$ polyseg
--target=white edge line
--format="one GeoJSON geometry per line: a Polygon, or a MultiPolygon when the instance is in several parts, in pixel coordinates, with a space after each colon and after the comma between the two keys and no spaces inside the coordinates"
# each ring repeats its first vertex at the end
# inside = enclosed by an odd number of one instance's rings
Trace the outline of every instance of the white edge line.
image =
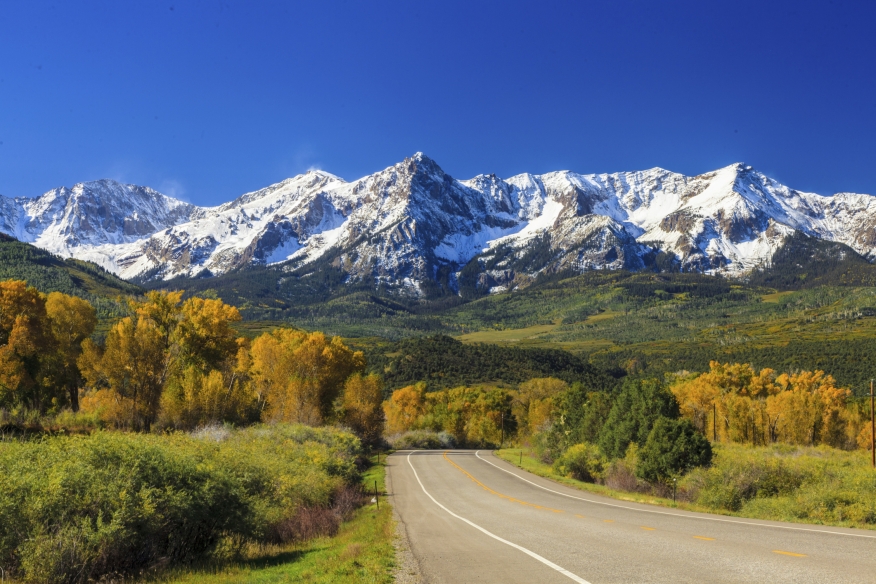
{"type": "Polygon", "coordinates": [[[567,577],[579,584],[590,584],[589,582],[556,564],[530,550],[519,545],[504,539],[492,533],[469,520],[451,511],[446,507],[437,501],[425,488],[410,460],[412,452],[407,455],[407,461],[424,493],[437,505],[450,515],[459,519],[492,538],[497,540],[526,554],[567,577]]]}
{"type": "Polygon", "coordinates": [[[745,525],[749,525],[767,528],[772,528],[838,535],[844,536],[876,539],[875,535],[856,534],[790,526],[775,525],[760,523],[701,516],[639,508],[593,500],[564,493],[547,488],[499,466],[481,457],[479,449],[475,455],[484,462],[523,481],[542,489],[562,496],[595,504],[625,509],[639,512],[657,514],[699,520],[705,520],[745,525]]]}

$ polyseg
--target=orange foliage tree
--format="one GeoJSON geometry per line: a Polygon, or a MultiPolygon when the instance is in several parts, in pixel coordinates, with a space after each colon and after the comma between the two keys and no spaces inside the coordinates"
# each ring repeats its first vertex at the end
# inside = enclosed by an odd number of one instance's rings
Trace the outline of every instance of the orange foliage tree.
{"type": "Polygon", "coordinates": [[[697,429],[709,437],[717,436],[719,440],[762,444],[780,441],[795,444],[826,444],[839,447],[849,445],[855,438],[849,434],[849,421],[845,405],[851,391],[836,387],[835,379],[821,371],[777,375],[773,369],[754,370],[749,364],[723,364],[712,361],[709,372],[680,379],[670,387],[678,402],[682,415],[690,419],[697,429]]]}
{"type": "Polygon", "coordinates": [[[382,436],[384,427],[384,415],[381,407],[383,399],[383,381],[378,375],[372,374],[367,376],[357,373],[350,376],[345,383],[341,405],[341,415],[343,422],[353,430],[356,435],[360,437],[363,443],[370,445],[377,444],[382,436]]]}
{"type": "Polygon", "coordinates": [[[352,352],[337,336],[329,339],[321,332],[309,333],[292,329],[276,329],[257,338],[252,343],[250,353],[251,365],[250,374],[254,394],[267,420],[296,422],[317,425],[332,417],[334,401],[342,394],[345,381],[351,374],[364,372],[365,360],[362,352],[352,352]]]}

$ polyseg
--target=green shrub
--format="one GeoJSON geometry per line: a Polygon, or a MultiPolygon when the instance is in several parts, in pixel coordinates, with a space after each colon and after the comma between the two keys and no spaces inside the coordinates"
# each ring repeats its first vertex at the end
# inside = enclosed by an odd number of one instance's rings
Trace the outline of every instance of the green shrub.
{"type": "Polygon", "coordinates": [[[782,445],[753,448],[749,446],[722,444],[717,446],[714,464],[709,469],[695,469],[679,483],[680,489],[685,498],[711,509],[736,512],[742,515],[761,518],[856,526],[876,526],[876,475],[869,466],[868,453],[861,451],[848,452],[828,447],[801,447],[782,445]]]}
{"type": "Polygon", "coordinates": [[[133,574],[160,565],[187,562],[243,541],[264,541],[277,531],[276,526],[293,518],[300,509],[330,505],[333,495],[358,477],[354,458],[360,453],[357,438],[338,430],[279,425],[270,427],[260,426],[238,431],[194,437],[182,433],[164,436],[97,432],[89,436],[43,438],[39,441],[3,443],[0,447],[0,568],[26,582],[83,582],[117,574],[133,574]]]}
{"type": "Polygon", "coordinates": [[[595,482],[603,477],[607,462],[597,446],[589,443],[580,443],[572,446],[564,452],[562,456],[555,461],[553,467],[556,473],[587,482],[595,482]]]}
{"type": "Polygon", "coordinates": [[[710,443],[699,433],[688,419],[670,419],[663,417],[656,420],[643,447],[639,451],[636,473],[638,477],[651,482],[663,482],[672,477],[676,477],[696,467],[708,466],[712,459],[712,451],[710,443]]]}

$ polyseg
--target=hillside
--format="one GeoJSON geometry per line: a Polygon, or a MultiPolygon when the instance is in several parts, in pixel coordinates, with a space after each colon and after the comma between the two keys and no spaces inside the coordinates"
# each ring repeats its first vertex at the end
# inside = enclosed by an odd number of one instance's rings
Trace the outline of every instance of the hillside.
{"type": "Polygon", "coordinates": [[[8,236],[0,236],[0,280],[16,279],[24,280],[44,293],[56,291],[85,298],[95,306],[101,319],[121,314],[121,308],[115,298],[119,296],[138,295],[144,292],[142,288],[121,279],[92,263],[74,259],[63,259],[32,245],[18,241],[8,236]]]}
{"type": "Polygon", "coordinates": [[[617,381],[594,367],[585,358],[557,349],[550,349],[505,347],[492,344],[466,344],[442,334],[403,341],[368,355],[370,368],[383,376],[388,390],[426,380],[429,389],[434,390],[479,383],[517,384],[538,377],[557,377],[570,383],[581,382],[591,389],[610,389],[617,381]]]}
{"type": "Polygon", "coordinates": [[[841,243],[824,241],[798,232],[789,236],[780,248],[776,250],[767,266],[753,271],[746,279],[751,285],[771,287],[780,290],[797,290],[825,285],[832,286],[876,286],[876,267],[852,248],[841,243]]]}

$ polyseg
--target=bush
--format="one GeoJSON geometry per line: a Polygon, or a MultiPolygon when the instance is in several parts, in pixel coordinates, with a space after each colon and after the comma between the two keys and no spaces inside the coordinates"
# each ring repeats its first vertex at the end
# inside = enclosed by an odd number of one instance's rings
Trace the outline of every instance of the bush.
{"type": "Polygon", "coordinates": [[[693,471],[683,482],[683,488],[692,491],[695,501],[710,508],[738,512],[749,500],[782,497],[793,495],[816,471],[808,465],[802,465],[797,461],[777,454],[789,447],[774,446],[768,449],[754,450],[748,447],[728,448],[725,444],[721,449],[717,462],[712,468],[693,471]]]}
{"type": "Polygon", "coordinates": [[[635,443],[631,443],[628,448],[624,458],[612,460],[606,469],[604,475],[604,484],[610,488],[624,491],[635,492],[648,492],[651,488],[648,484],[638,479],[635,473],[635,470],[638,464],[638,447],[635,443]]]}
{"type": "Polygon", "coordinates": [[[675,397],[662,383],[655,379],[647,379],[626,382],[614,402],[600,435],[599,444],[603,452],[611,459],[622,458],[632,442],[640,447],[644,445],[654,425],[659,418],[679,418],[679,409],[675,397]]]}
{"type": "Polygon", "coordinates": [[[604,472],[607,462],[596,445],[586,443],[582,443],[569,447],[553,465],[554,471],[564,476],[587,482],[595,482],[603,477],[604,472]]]}
{"type": "MultiPolygon", "coordinates": [[[[359,453],[359,441],[351,435],[337,430],[281,425],[271,427],[259,426],[236,432],[201,432],[198,437],[178,433],[164,436],[97,432],[89,436],[55,437],[29,442],[6,442],[0,449],[0,569],[25,582],[82,582],[139,573],[159,566],[192,561],[228,547],[229,542],[269,541],[280,525],[302,514],[301,510],[331,506],[338,493],[358,478],[355,460],[359,453]]],[[[314,524],[311,518],[298,524],[314,524]]]]}
{"type": "Polygon", "coordinates": [[[429,449],[442,449],[455,448],[455,441],[452,435],[445,432],[436,432],[425,430],[415,430],[395,435],[387,439],[391,447],[396,450],[429,449]]]}
{"type": "Polygon", "coordinates": [[[699,433],[688,419],[670,419],[662,417],[657,419],[644,445],[640,450],[636,473],[638,477],[651,482],[666,482],[669,478],[678,476],[696,467],[706,466],[711,463],[712,455],[711,444],[699,433]]]}

